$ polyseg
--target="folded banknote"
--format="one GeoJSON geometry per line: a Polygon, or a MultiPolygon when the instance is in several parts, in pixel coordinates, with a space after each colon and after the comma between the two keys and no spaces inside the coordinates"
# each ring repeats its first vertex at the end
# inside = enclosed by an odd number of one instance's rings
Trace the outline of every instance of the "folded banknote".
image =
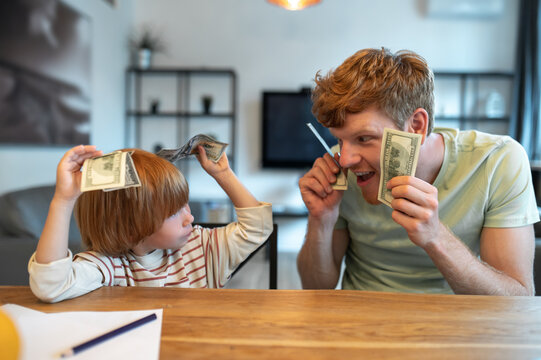
{"type": "Polygon", "coordinates": [[[207,157],[215,163],[219,160],[228,144],[216,140],[209,136],[202,134],[198,134],[189,139],[188,142],[179,148],[173,149],[162,149],[155,154],[171,162],[174,162],[193,154],[197,154],[197,148],[200,144],[205,150],[207,157]]]}
{"type": "Polygon", "coordinates": [[[85,160],[83,164],[82,171],[81,192],[96,190],[111,191],[131,187],[140,186],[141,183],[131,156],[133,152],[127,152],[115,151],[101,156],[85,160]]]}

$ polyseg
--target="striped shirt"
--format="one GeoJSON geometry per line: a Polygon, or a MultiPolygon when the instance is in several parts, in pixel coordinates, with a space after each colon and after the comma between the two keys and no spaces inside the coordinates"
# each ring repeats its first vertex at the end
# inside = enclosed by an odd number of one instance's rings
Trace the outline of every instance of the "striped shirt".
{"type": "Polygon", "coordinates": [[[146,255],[138,256],[131,252],[122,256],[109,256],[93,251],[87,251],[76,254],[72,261],[71,251],[67,257],[48,264],[36,263],[33,255],[29,262],[30,286],[35,295],[44,301],[56,302],[85,294],[102,286],[135,286],[158,287],[207,288],[219,288],[223,287],[237,266],[265,241],[272,231],[272,214],[270,204],[262,203],[260,207],[236,209],[238,221],[223,227],[210,229],[195,225],[186,244],[179,249],[157,249],[146,255]]]}

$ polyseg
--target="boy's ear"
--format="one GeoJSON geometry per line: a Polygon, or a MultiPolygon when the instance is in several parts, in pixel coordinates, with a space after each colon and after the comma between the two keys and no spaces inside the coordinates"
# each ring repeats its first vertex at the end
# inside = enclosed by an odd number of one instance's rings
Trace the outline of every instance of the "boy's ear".
{"type": "Polygon", "coordinates": [[[426,138],[427,131],[428,127],[428,114],[426,110],[422,108],[417,108],[410,117],[407,121],[406,127],[408,132],[419,134],[423,135],[422,141],[422,145],[426,138]]]}

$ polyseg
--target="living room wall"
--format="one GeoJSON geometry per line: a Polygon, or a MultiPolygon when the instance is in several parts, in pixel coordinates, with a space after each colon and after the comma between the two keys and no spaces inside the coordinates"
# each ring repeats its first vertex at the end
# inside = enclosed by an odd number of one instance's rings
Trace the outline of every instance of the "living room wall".
{"type": "MultiPolygon", "coordinates": [[[[347,57],[362,48],[386,46],[392,50],[411,49],[423,55],[435,70],[466,70],[470,71],[513,70],[517,29],[518,1],[506,0],[505,10],[500,16],[459,18],[448,16],[428,16],[425,9],[427,0],[389,0],[381,1],[359,0],[323,0],[321,4],[302,11],[292,12],[274,6],[263,0],[200,0],[196,1],[172,0],[119,0],[116,9],[103,1],[65,1],[92,18],[93,38],[92,61],[92,108],[91,141],[106,152],[124,146],[124,70],[129,61],[125,45],[129,31],[144,23],[156,25],[165,36],[168,44],[168,53],[155,56],[155,65],[161,66],[234,68],[238,76],[238,121],[236,161],[239,176],[258,198],[278,204],[302,206],[296,183],[302,171],[263,170],[260,166],[260,103],[262,90],[296,90],[304,86],[311,86],[313,77],[318,70],[325,72],[337,66],[347,57]]],[[[56,164],[67,148],[53,147],[0,146],[0,161],[2,168],[0,179],[0,193],[26,187],[54,182],[56,164]]],[[[206,191],[191,182],[194,197],[206,191]]]]}
{"type": "MultiPolygon", "coordinates": [[[[103,0],[88,1],[66,0],[62,2],[89,18],[91,22],[92,35],[91,58],[91,124],[90,141],[106,151],[122,147],[124,143],[123,133],[124,129],[124,71],[129,61],[126,40],[131,29],[132,11],[132,2],[128,0],[120,0],[115,7],[103,0]]],[[[61,146],[39,146],[5,145],[0,144],[0,163],[3,167],[0,171],[0,194],[9,191],[34,186],[54,183],[57,164],[61,157],[69,147],[61,146]]]]}
{"type": "MultiPolygon", "coordinates": [[[[288,11],[270,4],[263,0],[214,0],[192,1],[159,0],[153,1],[137,0],[134,9],[134,24],[153,24],[166,36],[169,46],[167,54],[156,57],[155,63],[164,66],[195,67],[229,67],[235,69],[239,78],[238,101],[239,110],[236,159],[239,176],[259,198],[277,205],[303,206],[296,184],[303,171],[282,171],[261,169],[260,125],[261,121],[261,91],[266,90],[297,90],[304,86],[312,86],[315,73],[319,70],[325,72],[337,66],[347,57],[362,48],[386,46],[392,50],[411,49],[423,55],[435,70],[464,70],[473,71],[504,70],[513,71],[519,1],[506,1],[504,12],[500,16],[460,18],[449,16],[429,16],[426,11],[427,0],[388,0],[382,1],[360,0],[323,0],[319,5],[300,11],[288,11]]],[[[191,182],[191,194],[197,196],[207,190],[197,186],[197,182],[191,182]]]]}

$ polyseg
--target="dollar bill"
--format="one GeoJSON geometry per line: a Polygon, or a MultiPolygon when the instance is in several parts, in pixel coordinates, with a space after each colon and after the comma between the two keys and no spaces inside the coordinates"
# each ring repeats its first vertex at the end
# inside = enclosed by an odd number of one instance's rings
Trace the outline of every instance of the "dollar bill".
{"type": "Polygon", "coordinates": [[[421,145],[422,135],[386,128],[385,127],[383,135],[380,157],[380,178],[378,196],[378,200],[389,206],[393,198],[390,191],[386,187],[387,182],[392,178],[398,176],[414,176],[416,169],[421,145]]]}
{"type": "Polygon", "coordinates": [[[173,149],[162,149],[155,154],[171,162],[174,162],[190,155],[197,154],[197,148],[200,144],[204,149],[208,158],[215,163],[219,161],[228,144],[216,140],[209,136],[202,134],[198,134],[189,139],[188,142],[179,148],[173,149]]]}
{"type": "Polygon", "coordinates": [[[331,187],[336,190],[347,190],[347,177],[344,169],[340,168],[340,172],[336,175],[337,179],[335,183],[331,184],[331,187]]]}
{"type": "Polygon", "coordinates": [[[85,160],[83,164],[82,171],[81,192],[96,190],[111,191],[131,187],[140,186],[141,183],[131,156],[133,152],[126,152],[117,151],[98,157],[85,160]]]}

